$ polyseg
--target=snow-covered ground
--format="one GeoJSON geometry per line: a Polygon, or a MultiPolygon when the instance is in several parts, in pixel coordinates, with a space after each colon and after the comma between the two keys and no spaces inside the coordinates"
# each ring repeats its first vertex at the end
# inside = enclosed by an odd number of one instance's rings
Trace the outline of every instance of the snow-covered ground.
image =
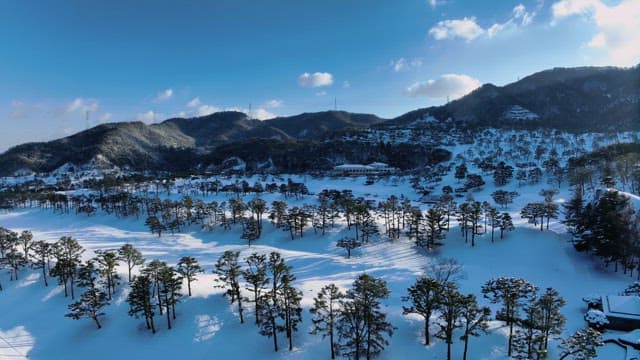
{"type": "MultiPolygon", "coordinates": [[[[440,258],[453,258],[463,265],[464,278],[459,282],[462,292],[476,294],[482,304],[489,304],[481,297],[480,288],[487,280],[499,276],[520,276],[542,288],[556,288],[568,303],[562,310],[567,319],[566,336],[585,326],[583,296],[593,293],[618,293],[634,280],[603,268],[599,260],[576,252],[568,241],[562,225],[552,221],[551,231],[541,231],[519,218],[519,211],[528,201],[540,201],[539,190],[550,186],[543,184],[518,188],[514,179],[505,189],[522,193],[505,211],[511,212],[518,229],[491,244],[489,234],[480,236],[476,248],[464,243],[454,221],[444,246],[430,253],[415,247],[412,241],[402,238],[396,241],[377,239],[355,251],[348,260],[343,249],[335,248],[335,241],[349,233],[345,226],[339,226],[324,237],[308,229],[303,238],[291,240],[288,234],[267,224],[262,238],[249,248],[241,238],[239,229],[204,232],[194,227],[175,235],[167,233],[160,237],[150,234],[142,219],[122,219],[100,213],[92,217],[54,214],[45,210],[19,210],[0,214],[0,225],[15,231],[31,229],[36,240],[56,240],[63,236],[73,236],[88,250],[116,248],[127,242],[140,249],[148,260],[158,258],[174,265],[182,255],[195,256],[207,271],[193,285],[193,296],[178,304],[178,317],[173,330],[167,330],[162,318],[156,318],[158,333],[154,335],[145,330],[143,321],[127,316],[126,286],[122,285],[112,304],[107,307],[102,329],[97,330],[90,320],[74,321],[64,317],[70,299],[63,296],[62,287],[43,287],[40,273],[24,271],[20,280],[11,282],[4,272],[0,276],[4,289],[0,294],[0,359],[79,359],[89,357],[96,359],[128,358],[149,359],[180,357],[187,359],[231,358],[240,359],[325,359],[329,357],[328,341],[309,333],[311,323],[308,311],[318,290],[330,282],[347,289],[356,276],[364,271],[387,281],[392,294],[384,303],[390,320],[397,329],[380,359],[443,359],[447,345],[436,339],[429,348],[422,345],[422,321],[416,317],[402,315],[402,297],[428,264],[440,258]],[[297,276],[295,285],[303,291],[304,321],[294,339],[295,351],[273,352],[271,340],[258,334],[250,310],[242,326],[234,309],[222,296],[222,290],[214,287],[213,264],[225,250],[241,250],[241,259],[253,252],[280,251],[297,276]]],[[[357,195],[381,201],[395,194],[418,200],[407,178],[394,178],[366,187],[364,178],[328,179],[293,177],[294,181],[305,181],[312,193],[327,188],[350,189],[357,195]]],[[[499,321],[493,321],[489,334],[470,340],[470,359],[506,359],[506,330],[499,321]]],[[[487,184],[482,190],[472,193],[476,200],[492,202],[489,195],[496,189],[487,184]]],[[[461,358],[462,342],[455,341],[453,358],[461,358]]],[[[561,202],[570,195],[564,187],[555,200],[561,202]]],[[[553,340],[549,359],[555,358],[557,340],[553,340]]],[[[268,193],[264,198],[269,203],[281,195],[268,193]]],[[[297,203],[315,203],[315,197],[308,196],[297,203]]],[[[441,183],[456,184],[450,173],[441,183]]],[[[607,354],[618,351],[607,346],[607,354]]],[[[92,250],[84,255],[91,258],[92,250]]],[[[227,196],[220,193],[220,201],[227,196]]]]}

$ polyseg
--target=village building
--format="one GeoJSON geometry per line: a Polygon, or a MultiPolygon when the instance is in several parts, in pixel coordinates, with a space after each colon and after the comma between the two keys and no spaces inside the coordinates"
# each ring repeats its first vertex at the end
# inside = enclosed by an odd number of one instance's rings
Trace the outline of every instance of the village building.
{"type": "Polygon", "coordinates": [[[374,162],[367,165],[359,164],[346,164],[335,166],[333,171],[336,175],[355,176],[380,175],[391,174],[397,172],[397,168],[391,167],[388,164],[379,162],[374,162]]]}

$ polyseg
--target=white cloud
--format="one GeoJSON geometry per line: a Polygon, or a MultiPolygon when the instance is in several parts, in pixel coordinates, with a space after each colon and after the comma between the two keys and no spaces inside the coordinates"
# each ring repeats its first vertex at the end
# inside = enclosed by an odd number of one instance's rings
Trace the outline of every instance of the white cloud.
{"type": "Polygon", "coordinates": [[[72,102],[68,103],[66,107],[64,112],[67,114],[77,112],[83,113],[90,112],[94,112],[98,109],[99,105],[98,101],[94,99],[90,99],[76,98],[72,102]]]}
{"type": "Polygon", "coordinates": [[[551,7],[553,18],[553,20],[558,20],[558,19],[577,14],[586,14],[593,11],[595,7],[601,5],[599,0],[563,0],[553,3],[551,7]]]}
{"type": "Polygon", "coordinates": [[[250,115],[251,117],[259,120],[265,120],[275,118],[276,116],[275,114],[270,112],[265,109],[261,108],[260,108],[253,110],[251,114],[250,115]]]}
{"type": "Polygon", "coordinates": [[[435,8],[440,5],[442,5],[446,2],[443,0],[427,0],[427,3],[433,8],[435,8]]]}
{"type": "Polygon", "coordinates": [[[141,121],[148,124],[151,123],[155,122],[157,119],[161,119],[162,118],[162,114],[157,113],[153,110],[149,110],[149,111],[142,113],[138,114],[135,118],[136,121],[141,121]]]}
{"type": "Polygon", "coordinates": [[[97,122],[100,123],[104,123],[109,121],[112,117],[112,113],[106,112],[108,113],[103,113],[102,115],[98,117],[97,122]]]}
{"type": "Polygon", "coordinates": [[[408,87],[405,91],[405,95],[414,97],[421,96],[425,96],[431,98],[445,98],[449,97],[453,99],[460,97],[468,93],[477,88],[481,85],[480,81],[467,75],[461,74],[443,74],[440,78],[433,80],[433,79],[423,82],[417,82],[408,87]]]}
{"type": "Polygon", "coordinates": [[[523,4],[518,4],[512,10],[511,17],[504,22],[500,23],[494,23],[486,29],[480,26],[477,22],[475,17],[440,21],[433,27],[429,30],[429,34],[436,40],[441,40],[459,38],[465,39],[468,43],[485,34],[489,38],[493,38],[499,33],[509,28],[513,28],[524,27],[530,25],[537,13],[537,11],[529,12],[523,4]]]}
{"type": "Polygon", "coordinates": [[[402,57],[396,60],[395,59],[390,61],[389,65],[393,70],[395,72],[407,71],[413,68],[421,67],[423,63],[421,59],[416,58],[408,60],[402,57]]]}
{"type": "Polygon", "coordinates": [[[316,72],[312,74],[307,72],[305,72],[298,77],[298,84],[303,87],[318,87],[331,85],[333,82],[333,75],[329,73],[325,72],[316,72]]]}
{"type": "Polygon", "coordinates": [[[196,97],[187,102],[186,107],[191,110],[185,111],[180,111],[176,116],[186,118],[190,117],[194,117],[205,116],[221,111],[221,108],[208,104],[203,104],[199,97],[196,97]]]}
{"type": "Polygon", "coordinates": [[[325,91],[318,91],[320,92],[316,92],[315,95],[318,96],[323,96],[327,95],[327,92],[325,91]]]}
{"type": "Polygon", "coordinates": [[[249,109],[235,107],[225,108],[225,111],[233,111],[242,112],[248,115],[250,118],[260,120],[266,120],[271,119],[277,117],[277,115],[263,108],[252,109],[250,112],[249,109]]]}
{"type": "Polygon", "coordinates": [[[348,81],[343,81],[342,88],[346,89],[351,88],[351,83],[348,81]]]}
{"type": "Polygon", "coordinates": [[[201,105],[201,101],[200,101],[199,97],[195,97],[186,104],[187,107],[192,108],[199,107],[197,106],[201,105]]]}
{"type": "Polygon", "coordinates": [[[196,110],[194,115],[197,116],[204,116],[212,114],[216,112],[219,112],[220,110],[219,108],[211,105],[204,104],[199,106],[198,106],[197,110],[196,110]]]}
{"type": "Polygon", "coordinates": [[[24,101],[16,100],[15,99],[11,101],[11,110],[9,114],[9,118],[17,120],[18,119],[25,119],[29,117],[33,113],[34,107],[28,104],[27,105],[24,101]]]}
{"type": "Polygon", "coordinates": [[[555,2],[552,6],[552,26],[567,17],[577,15],[585,17],[596,24],[597,32],[591,39],[587,46],[605,51],[613,65],[624,66],[634,66],[640,61],[640,0],[623,0],[615,5],[608,5],[600,0],[562,0],[555,2]]]}
{"type": "Polygon", "coordinates": [[[275,99],[271,99],[273,100],[270,100],[265,103],[265,107],[270,108],[279,108],[283,106],[284,104],[283,100],[275,99]]]}
{"type": "Polygon", "coordinates": [[[515,6],[512,12],[513,13],[512,17],[513,18],[509,20],[520,20],[520,24],[523,26],[527,26],[527,25],[531,24],[532,21],[536,14],[536,12],[531,13],[527,11],[525,6],[522,4],[517,4],[519,5],[515,6]]]}
{"type": "Polygon", "coordinates": [[[450,39],[458,37],[470,41],[480,36],[485,32],[476,22],[475,16],[470,18],[465,17],[462,19],[444,20],[439,22],[429,30],[429,33],[434,39],[439,40],[450,39]]]}
{"type": "Polygon", "coordinates": [[[170,88],[169,88],[157,93],[157,94],[154,100],[154,102],[163,102],[168,100],[172,98],[173,96],[173,90],[170,88]]]}

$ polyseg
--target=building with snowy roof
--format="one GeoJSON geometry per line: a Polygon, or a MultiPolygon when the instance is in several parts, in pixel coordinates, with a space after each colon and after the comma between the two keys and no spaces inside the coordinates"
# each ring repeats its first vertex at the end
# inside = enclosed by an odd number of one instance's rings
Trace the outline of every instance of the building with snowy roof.
{"type": "Polygon", "coordinates": [[[605,327],[614,330],[631,331],[629,330],[640,329],[640,297],[633,295],[629,296],[619,295],[607,295],[602,297],[602,304],[603,312],[609,322],[605,327]]]}
{"type": "Polygon", "coordinates": [[[375,175],[390,174],[395,172],[398,170],[396,168],[392,167],[385,163],[378,162],[374,162],[367,165],[359,164],[347,164],[339,165],[334,167],[334,173],[338,175],[359,176],[375,175]]]}

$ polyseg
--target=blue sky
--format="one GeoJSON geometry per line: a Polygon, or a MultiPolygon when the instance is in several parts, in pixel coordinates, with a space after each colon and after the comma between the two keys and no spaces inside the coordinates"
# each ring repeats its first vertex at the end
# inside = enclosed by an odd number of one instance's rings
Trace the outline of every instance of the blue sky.
{"type": "Polygon", "coordinates": [[[537,71],[560,66],[605,65],[632,66],[640,62],[640,0],[517,0],[326,0],[318,1],[282,0],[150,1],[21,0],[3,2],[0,18],[0,151],[21,142],[57,138],[86,128],[88,111],[90,127],[102,122],[139,120],[153,123],[174,116],[195,116],[228,109],[247,111],[251,105],[252,117],[261,118],[333,109],[335,98],[339,109],[393,117],[417,108],[441,104],[466,93],[482,83],[506,84],[537,71]]]}

